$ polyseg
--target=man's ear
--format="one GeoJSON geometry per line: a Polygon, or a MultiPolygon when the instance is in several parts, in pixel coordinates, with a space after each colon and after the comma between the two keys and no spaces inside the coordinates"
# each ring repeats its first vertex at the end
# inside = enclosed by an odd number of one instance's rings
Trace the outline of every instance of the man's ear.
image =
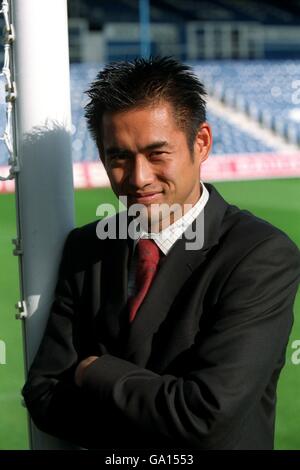
{"type": "Polygon", "coordinates": [[[207,159],[209,154],[212,147],[212,133],[210,125],[206,122],[203,122],[199,127],[199,129],[196,136],[194,144],[194,156],[198,159],[199,163],[203,162],[207,159]]]}

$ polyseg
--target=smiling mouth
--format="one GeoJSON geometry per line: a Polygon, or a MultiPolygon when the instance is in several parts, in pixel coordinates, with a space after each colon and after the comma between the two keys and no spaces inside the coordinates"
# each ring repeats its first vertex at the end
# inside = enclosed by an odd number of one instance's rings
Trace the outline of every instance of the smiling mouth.
{"type": "Polygon", "coordinates": [[[132,200],[138,203],[150,203],[162,194],[161,190],[160,192],[155,192],[140,194],[132,194],[128,197],[132,200]]]}

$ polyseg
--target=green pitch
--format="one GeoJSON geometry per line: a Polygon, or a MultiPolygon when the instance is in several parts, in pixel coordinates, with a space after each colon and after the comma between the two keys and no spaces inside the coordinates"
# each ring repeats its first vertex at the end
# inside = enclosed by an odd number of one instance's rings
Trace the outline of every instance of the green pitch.
{"type": "MultiPolygon", "coordinates": [[[[15,311],[14,304],[19,300],[18,269],[17,260],[12,254],[12,246],[11,239],[16,236],[14,195],[0,195],[0,341],[5,342],[6,350],[6,364],[2,364],[0,359],[0,449],[28,449],[26,410],[21,405],[20,390],[24,381],[21,322],[14,319],[15,311]]],[[[272,223],[283,230],[300,246],[300,232],[299,228],[300,208],[299,198],[300,190],[300,179],[268,180],[245,182],[216,183],[216,186],[226,200],[248,210],[272,223]]],[[[299,419],[300,411],[299,391],[300,387],[300,365],[293,365],[291,359],[293,351],[291,347],[293,340],[300,339],[300,295],[298,294],[295,307],[295,322],[287,352],[286,365],[281,375],[279,384],[276,432],[276,449],[300,449],[299,419]]],[[[111,202],[116,201],[110,190],[106,189],[77,191],[75,195],[77,225],[81,225],[96,219],[96,207],[102,202],[111,202]]]]}

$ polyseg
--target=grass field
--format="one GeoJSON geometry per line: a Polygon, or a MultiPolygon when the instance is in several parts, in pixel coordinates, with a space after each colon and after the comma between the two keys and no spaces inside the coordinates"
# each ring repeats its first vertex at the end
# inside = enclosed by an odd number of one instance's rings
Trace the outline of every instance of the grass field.
{"type": "MultiPolygon", "coordinates": [[[[14,305],[19,299],[17,260],[12,254],[12,246],[11,239],[16,236],[15,222],[14,195],[1,195],[0,196],[0,260],[1,264],[0,277],[0,340],[5,341],[6,347],[6,364],[0,364],[0,449],[28,449],[26,410],[21,406],[20,391],[24,380],[22,350],[21,322],[15,319],[15,310],[14,305]]],[[[246,208],[259,216],[264,218],[283,230],[300,246],[300,232],[299,228],[300,208],[299,198],[300,192],[300,179],[278,180],[220,183],[215,185],[224,197],[224,198],[242,208],[246,208]]],[[[298,397],[300,386],[300,366],[293,365],[291,361],[292,350],[291,342],[296,339],[300,339],[300,295],[298,294],[295,306],[295,322],[287,353],[287,360],[279,383],[276,434],[276,449],[300,449],[300,436],[299,432],[300,418],[300,401],[298,397]]],[[[77,225],[81,225],[95,219],[96,207],[102,202],[115,200],[110,190],[78,190],[75,196],[77,225]]]]}

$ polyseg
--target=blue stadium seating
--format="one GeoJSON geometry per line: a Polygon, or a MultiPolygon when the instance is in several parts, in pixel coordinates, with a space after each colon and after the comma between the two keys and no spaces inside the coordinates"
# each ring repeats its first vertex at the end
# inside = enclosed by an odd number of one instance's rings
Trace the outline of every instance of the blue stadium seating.
{"type": "MultiPolygon", "coordinates": [[[[97,151],[93,144],[87,131],[83,115],[84,111],[83,108],[87,101],[87,98],[83,96],[83,91],[87,89],[90,82],[95,78],[100,66],[96,65],[74,64],[71,67],[72,104],[73,138],[73,157],[74,161],[91,160],[98,158],[97,151]]],[[[260,140],[254,138],[246,132],[242,131],[236,126],[229,123],[224,119],[216,116],[210,111],[207,117],[213,128],[214,136],[214,142],[213,153],[220,154],[268,152],[274,151],[274,148],[267,146],[260,140]]],[[[201,70],[206,71],[207,75],[201,73],[201,77],[206,81],[207,77],[210,77],[210,71],[216,69],[211,69],[211,64],[207,64],[207,68],[201,66],[201,70]]],[[[220,71],[223,66],[220,65],[220,71]]]]}
{"type": "Polygon", "coordinates": [[[268,61],[240,61],[206,62],[195,64],[195,70],[205,83],[210,93],[227,104],[243,111],[253,118],[294,144],[300,144],[300,61],[268,61]]]}
{"type": "MultiPolygon", "coordinates": [[[[275,130],[275,132],[287,137],[292,141],[297,142],[300,137],[300,124],[298,120],[300,112],[300,85],[297,81],[300,76],[300,61],[284,61],[280,62],[262,61],[240,62],[229,61],[225,62],[211,62],[205,61],[194,65],[195,71],[204,82],[209,92],[215,95],[219,99],[245,112],[263,124],[275,130]]],[[[96,148],[87,130],[84,115],[84,106],[87,102],[87,98],[84,92],[95,77],[100,68],[98,64],[71,64],[72,123],[72,146],[73,158],[75,162],[96,160],[98,156],[96,148]]],[[[213,154],[239,154],[248,153],[271,152],[276,150],[225,120],[208,111],[208,120],[212,125],[214,136],[213,154]]],[[[5,119],[3,81],[0,85],[0,134],[3,134],[5,119]]],[[[7,163],[7,155],[1,142],[0,165],[7,163]]]]}

